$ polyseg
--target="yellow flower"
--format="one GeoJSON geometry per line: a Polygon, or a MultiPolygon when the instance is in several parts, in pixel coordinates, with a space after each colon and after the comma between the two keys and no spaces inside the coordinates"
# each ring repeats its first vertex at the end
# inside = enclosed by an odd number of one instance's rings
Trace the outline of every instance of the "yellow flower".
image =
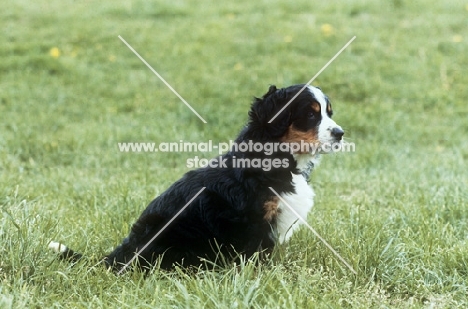
{"type": "Polygon", "coordinates": [[[110,55],[108,58],[109,61],[111,62],[115,62],[116,60],[116,56],[114,55],[110,55]]]}
{"type": "Polygon", "coordinates": [[[107,109],[107,113],[114,114],[118,113],[117,112],[117,108],[115,107],[108,107],[107,109]]]}
{"type": "Polygon", "coordinates": [[[458,43],[463,41],[463,37],[460,35],[454,35],[452,39],[452,41],[458,43]]]}
{"type": "Polygon", "coordinates": [[[234,66],[234,70],[239,71],[243,69],[243,65],[240,63],[236,63],[234,66]]]}
{"type": "Polygon", "coordinates": [[[54,58],[59,58],[61,54],[61,51],[56,47],[54,47],[50,49],[49,54],[51,56],[54,58]]]}
{"type": "Polygon", "coordinates": [[[334,29],[332,25],[328,24],[323,24],[321,27],[321,31],[324,36],[330,36],[334,33],[334,29]]]}
{"type": "Polygon", "coordinates": [[[284,42],[288,43],[292,42],[293,39],[291,35],[286,35],[284,38],[284,42]]]}
{"type": "Polygon", "coordinates": [[[466,4],[465,7],[466,11],[468,11],[468,4],[466,4]]]}

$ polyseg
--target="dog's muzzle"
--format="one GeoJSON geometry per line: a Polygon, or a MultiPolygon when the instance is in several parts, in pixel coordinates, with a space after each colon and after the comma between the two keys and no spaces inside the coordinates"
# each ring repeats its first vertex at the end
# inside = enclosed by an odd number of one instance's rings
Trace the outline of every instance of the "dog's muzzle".
{"type": "Polygon", "coordinates": [[[333,137],[337,140],[339,141],[342,140],[343,134],[344,136],[344,131],[339,127],[334,127],[331,131],[331,133],[332,137],[333,137]]]}

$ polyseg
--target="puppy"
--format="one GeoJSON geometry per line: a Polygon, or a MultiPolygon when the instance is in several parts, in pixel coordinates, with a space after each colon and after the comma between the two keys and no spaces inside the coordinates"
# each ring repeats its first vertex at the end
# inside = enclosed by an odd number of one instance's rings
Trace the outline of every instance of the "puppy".
{"type": "MultiPolygon", "coordinates": [[[[286,242],[300,225],[297,216],[289,207],[305,219],[313,204],[314,193],[308,182],[311,171],[317,165],[323,146],[341,142],[344,132],[332,119],[332,106],[320,88],[306,85],[294,85],[280,90],[272,85],[263,97],[255,99],[250,109],[248,123],[241,131],[230,151],[218,158],[212,160],[210,166],[190,171],[150,203],[133,225],[129,234],[117,248],[102,260],[107,267],[120,272],[132,261],[132,265],[147,268],[157,264],[164,269],[170,269],[176,265],[199,267],[206,260],[217,262],[220,255],[230,259],[243,254],[247,259],[256,252],[270,252],[276,244],[286,242]]],[[[59,252],[59,257],[75,261],[83,256],[57,242],[51,242],[49,247],[59,252]]]]}

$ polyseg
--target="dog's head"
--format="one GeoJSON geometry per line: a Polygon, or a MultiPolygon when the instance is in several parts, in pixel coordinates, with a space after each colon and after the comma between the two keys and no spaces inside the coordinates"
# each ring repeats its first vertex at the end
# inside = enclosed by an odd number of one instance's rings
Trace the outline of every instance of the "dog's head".
{"type": "MultiPolygon", "coordinates": [[[[289,143],[303,145],[305,144],[314,145],[316,151],[323,152],[320,150],[323,146],[341,142],[344,132],[342,128],[331,119],[333,113],[331,104],[326,95],[324,95],[320,88],[302,85],[294,85],[289,87],[278,89],[274,86],[270,86],[268,92],[261,98],[256,98],[249,113],[249,125],[257,135],[251,137],[254,139],[289,143]]],[[[307,153],[314,149],[305,149],[303,147],[294,153],[307,153]]]]}

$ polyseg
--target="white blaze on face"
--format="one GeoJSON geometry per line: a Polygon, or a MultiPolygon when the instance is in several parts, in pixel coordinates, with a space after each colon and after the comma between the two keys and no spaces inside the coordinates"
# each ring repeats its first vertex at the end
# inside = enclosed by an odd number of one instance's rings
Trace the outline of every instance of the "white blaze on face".
{"type": "Polygon", "coordinates": [[[319,125],[318,132],[318,138],[321,144],[328,143],[332,143],[336,140],[331,136],[331,131],[333,128],[337,128],[341,129],[341,127],[334,122],[327,114],[327,101],[324,94],[321,90],[317,88],[312,86],[308,86],[308,88],[311,93],[319,103],[321,108],[321,121],[319,125]]]}

